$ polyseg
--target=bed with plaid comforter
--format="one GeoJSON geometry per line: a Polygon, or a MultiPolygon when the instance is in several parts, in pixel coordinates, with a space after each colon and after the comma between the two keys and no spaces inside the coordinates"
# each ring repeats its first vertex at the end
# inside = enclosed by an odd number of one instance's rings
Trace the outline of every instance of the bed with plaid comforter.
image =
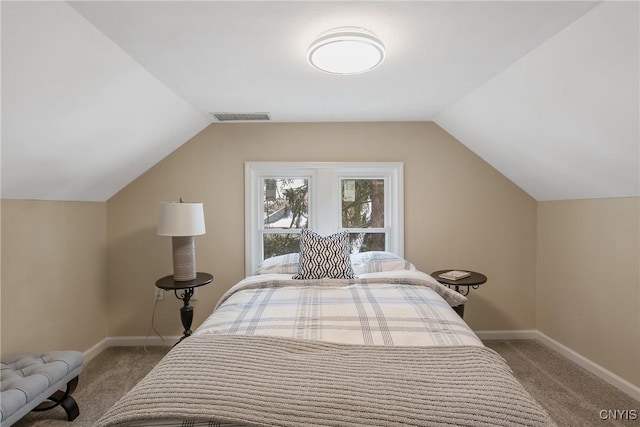
{"type": "Polygon", "coordinates": [[[211,316],[187,339],[170,351],[160,364],[97,423],[97,427],[128,426],[397,426],[404,425],[437,426],[441,425],[546,426],[554,423],[517,381],[502,358],[482,344],[466,324],[450,307],[465,302],[466,298],[441,285],[419,270],[364,274],[357,279],[304,281],[281,275],[252,276],[240,282],[225,294],[211,316]]]}
{"type": "Polygon", "coordinates": [[[449,306],[466,303],[465,297],[440,284],[428,275],[419,271],[393,271],[389,272],[363,274],[357,279],[292,280],[290,275],[272,274],[249,277],[230,289],[221,299],[213,314],[195,331],[194,335],[209,334],[240,335],[264,335],[353,344],[399,346],[478,345],[482,345],[476,336],[466,324],[449,306]]]}

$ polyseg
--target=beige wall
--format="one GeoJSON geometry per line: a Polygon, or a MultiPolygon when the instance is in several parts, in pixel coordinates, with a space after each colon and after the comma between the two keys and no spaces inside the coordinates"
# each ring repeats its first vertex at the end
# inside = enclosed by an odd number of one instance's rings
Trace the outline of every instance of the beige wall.
{"type": "MultiPolygon", "coordinates": [[[[171,272],[171,238],[157,236],[155,230],[160,200],[204,201],[208,234],[196,238],[198,270],[214,273],[216,283],[200,288],[200,299],[193,303],[196,309],[194,328],[202,322],[223,292],[244,276],[244,161],[402,161],[405,165],[405,256],[425,272],[448,267],[474,269],[487,274],[489,281],[471,294],[464,318],[475,330],[538,330],[633,383],[640,386],[640,297],[639,198],[548,202],[538,203],[433,123],[334,123],[328,124],[228,124],[209,127],[105,203],[58,202],[2,200],[1,303],[1,333],[2,353],[60,348],[86,350],[107,336],[137,336],[149,333],[155,280],[171,272]]],[[[164,336],[182,333],[178,311],[182,303],[168,294],[158,306],[155,326],[164,336]]]]}
{"type": "Polygon", "coordinates": [[[1,200],[1,245],[1,328],[2,332],[1,351],[3,355],[15,352],[38,351],[57,349],[85,351],[106,337],[106,203],[1,200]]]}
{"type": "Polygon", "coordinates": [[[536,306],[537,328],[543,333],[634,384],[640,387],[640,227],[640,199],[636,198],[607,199],[547,202],[540,202],[538,208],[538,276],[536,306]]]}
{"type": "MultiPolygon", "coordinates": [[[[195,313],[194,327],[202,322],[223,292],[244,276],[244,161],[402,161],[405,165],[405,256],[421,269],[428,272],[443,268],[464,268],[482,271],[490,280],[470,296],[465,318],[473,328],[483,330],[535,328],[536,201],[433,123],[370,123],[272,124],[219,124],[210,126],[108,201],[108,254],[109,336],[145,335],[149,330],[153,306],[154,283],[158,278],[172,273],[171,238],[157,236],[155,230],[160,202],[179,199],[204,202],[208,234],[196,237],[197,269],[215,274],[214,284],[200,288],[200,299],[194,303],[195,313]]],[[[157,308],[155,327],[164,335],[180,334],[179,310],[181,303],[173,296],[167,295],[157,308]]]]}

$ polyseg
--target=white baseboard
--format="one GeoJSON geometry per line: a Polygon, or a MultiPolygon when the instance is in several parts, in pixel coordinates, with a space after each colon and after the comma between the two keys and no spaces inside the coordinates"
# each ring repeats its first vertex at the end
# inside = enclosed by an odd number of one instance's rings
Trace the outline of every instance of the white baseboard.
{"type": "Polygon", "coordinates": [[[109,347],[108,342],[109,338],[105,338],[96,344],[86,351],[84,353],[84,363],[86,363],[102,352],[104,350],[109,347]]]}
{"type": "Polygon", "coordinates": [[[608,370],[566,346],[538,331],[538,336],[537,340],[543,344],[559,353],[601,379],[619,389],[640,402],[640,388],[614,373],[608,370]]]}
{"type": "Polygon", "coordinates": [[[537,341],[560,354],[606,382],[639,401],[640,401],[640,388],[614,373],[601,366],[568,347],[549,337],[537,330],[520,330],[518,331],[475,331],[476,335],[482,340],[503,340],[526,339],[532,339],[537,341]]]}
{"type": "Polygon", "coordinates": [[[177,343],[182,336],[164,336],[161,338],[158,336],[151,336],[147,337],[141,336],[128,336],[126,337],[110,337],[106,339],[109,340],[109,347],[113,347],[120,346],[124,347],[137,346],[171,346],[177,343]]]}

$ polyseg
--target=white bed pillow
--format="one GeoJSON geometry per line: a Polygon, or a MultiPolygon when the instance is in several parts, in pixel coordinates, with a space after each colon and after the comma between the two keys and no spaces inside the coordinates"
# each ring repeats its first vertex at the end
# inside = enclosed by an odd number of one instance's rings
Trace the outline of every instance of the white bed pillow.
{"type": "MultiPolygon", "coordinates": [[[[413,264],[401,257],[391,252],[379,251],[370,251],[350,255],[350,259],[354,275],[389,271],[406,270],[417,270],[413,264]]],[[[272,257],[264,260],[259,265],[255,273],[256,275],[267,274],[297,274],[299,266],[299,253],[295,252],[272,257]]]]}
{"type": "Polygon", "coordinates": [[[368,273],[402,270],[416,270],[416,268],[413,264],[401,257],[393,253],[384,251],[369,251],[353,254],[350,256],[353,268],[354,274],[358,275],[368,273]]]}
{"type": "Polygon", "coordinates": [[[298,270],[293,279],[319,279],[323,278],[342,279],[349,279],[354,278],[349,252],[349,235],[347,231],[340,232],[329,236],[323,237],[312,231],[304,228],[301,233],[300,242],[300,256],[298,270]]]}
{"type": "Polygon", "coordinates": [[[272,257],[264,260],[259,265],[255,273],[256,275],[265,274],[295,274],[298,272],[299,258],[299,253],[290,253],[272,257]]]}

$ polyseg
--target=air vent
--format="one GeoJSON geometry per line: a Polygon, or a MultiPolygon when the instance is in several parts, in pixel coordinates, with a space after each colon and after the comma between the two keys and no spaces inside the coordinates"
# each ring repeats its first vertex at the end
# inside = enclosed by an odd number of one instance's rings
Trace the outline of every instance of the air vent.
{"type": "Polygon", "coordinates": [[[220,122],[243,121],[241,122],[250,121],[269,121],[270,117],[268,113],[211,113],[212,116],[220,122]]]}

